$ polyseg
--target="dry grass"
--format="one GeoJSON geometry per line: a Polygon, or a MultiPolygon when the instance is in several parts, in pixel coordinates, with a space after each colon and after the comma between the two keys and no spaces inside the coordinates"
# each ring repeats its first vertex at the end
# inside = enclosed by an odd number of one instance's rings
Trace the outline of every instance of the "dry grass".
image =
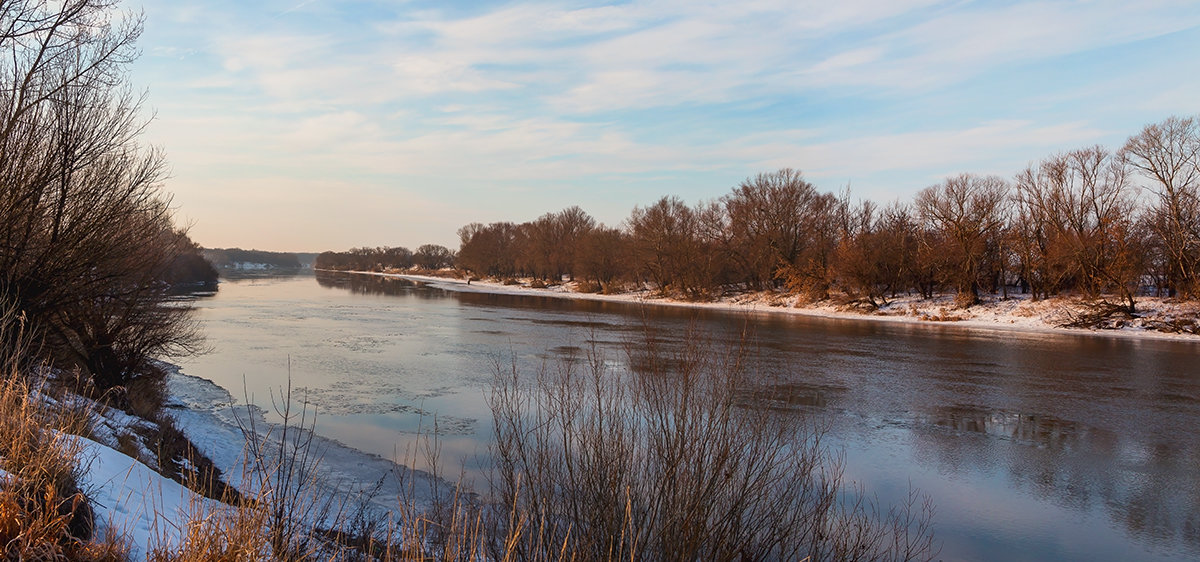
{"type": "Polygon", "coordinates": [[[124,560],[126,549],[119,538],[93,542],[94,518],[89,501],[79,486],[83,445],[78,435],[88,434],[90,413],[55,401],[28,379],[29,372],[20,367],[25,361],[23,319],[8,308],[0,309],[0,331],[8,332],[0,340],[23,342],[15,348],[3,349],[0,360],[3,370],[0,374],[0,467],[5,473],[0,481],[0,552],[6,560],[124,560]]]}

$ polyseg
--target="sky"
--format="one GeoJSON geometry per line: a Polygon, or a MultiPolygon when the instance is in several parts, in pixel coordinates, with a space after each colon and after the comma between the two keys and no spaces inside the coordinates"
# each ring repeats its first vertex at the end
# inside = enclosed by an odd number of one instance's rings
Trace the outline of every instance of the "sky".
{"type": "Polygon", "coordinates": [[[1008,176],[1056,152],[1100,144],[1114,149],[1151,122],[1200,112],[1200,1],[1007,1],[801,0],[570,2],[565,1],[147,0],[124,7],[144,14],[141,56],[129,69],[132,86],[147,91],[145,143],[164,149],[172,171],[163,189],[171,194],[177,218],[200,245],[284,251],[343,250],[358,246],[457,245],[457,229],[468,222],[524,221],[577,204],[605,224],[619,226],[633,208],[673,194],[691,203],[720,198],[749,176],[786,167],[799,169],[818,189],[881,202],[903,200],[951,175],[967,172],[1008,176]]]}

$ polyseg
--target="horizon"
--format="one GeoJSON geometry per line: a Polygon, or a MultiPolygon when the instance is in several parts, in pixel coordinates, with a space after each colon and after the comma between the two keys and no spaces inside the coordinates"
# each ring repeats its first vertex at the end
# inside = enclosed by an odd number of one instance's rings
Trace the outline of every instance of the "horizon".
{"type": "Polygon", "coordinates": [[[855,199],[908,200],[919,190],[962,171],[1010,178],[1029,164],[1060,151],[1098,144],[1114,150],[1148,123],[1199,113],[1200,74],[1188,71],[1200,29],[1200,5],[1188,2],[1124,3],[1020,2],[1001,5],[928,1],[839,4],[638,2],[587,5],[558,2],[485,3],[269,1],[250,5],[224,0],[187,5],[151,0],[144,2],[145,28],[130,78],[135,89],[148,89],[147,109],[156,113],[142,140],[164,149],[173,172],[163,189],[172,195],[177,219],[203,247],[309,253],[358,247],[440,245],[457,248],[456,229],[470,222],[526,221],[576,204],[606,225],[619,225],[634,207],[674,194],[691,204],[724,196],[744,178],[785,167],[797,168],[823,192],[838,192],[848,186],[855,199]]]}

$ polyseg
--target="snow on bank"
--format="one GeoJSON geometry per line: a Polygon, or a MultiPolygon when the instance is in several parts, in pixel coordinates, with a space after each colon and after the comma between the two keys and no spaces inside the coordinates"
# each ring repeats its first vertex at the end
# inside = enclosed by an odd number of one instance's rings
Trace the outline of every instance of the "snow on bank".
{"type": "Polygon", "coordinates": [[[130,559],[141,559],[153,544],[166,547],[178,544],[184,531],[182,525],[190,512],[211,507],[215,502],[202,497],[174,481],[163,476],[129,456],[94,441],[82,440],[83,445],[80,457],[85,467],[81,485],[93,502],[99,536],[122,536],[130,547],[130,559]]]}
{"type": "MultiPolygon", "coordinates": [[[[122,536],[131,549],[131,559],[142,559],[153,546],[168,547],[179,542],[189,516],[210,512],[221,504],[201,496],[157,472],[140,461],[114,449],[120,435],[131,434],[149,422],[113,409],[95,408],[93,437],[98,441],[81,440],[84,449],[78,458],[84,467],[81,486],[94,502],[98,532],[103,536],[122,536]]],[[[244,493],[254,494],[257,481],[246,474],[247,433],[252,422],[269,455],[279,454],[278,427],[267,422],[259,409],[234,405],[230,393],[210,381],[181,373],[177,366],[162,363],[167,375],[170,413],[190,440],[224,472],[226,481],[244,493]]],[[[382,515],[396,511],[402,498],[419,510],[431,505],[434,494],[451,492],[453,486],[424,473],[315,435],[311,445],[320,459],[312,476],[310,494],[314,497],[346,502],[367,501],[367,512],[382,515]]],[[[147,458],[154,458],[148,451],[138,451],[147,458]]]]}
{"type": "MultiPolygon", "coordinates": [[[[253,483],[245,472],[248,431],[253,428],[269,455],[279,455],[281,428],[266,421],[263,410],[245,404],[235,405],[231,394],[225,389],[206,379],[185,374],[177,366],[163,364],[168,373],[167,379],[170,412],[189,439],[225,473],[226,482],[244,492],[252,492],[253,483]]],[[[453,485],[419,470],[415,470],[393,461],[354,449],[337,441],[320,436],[320,420],[318,416],[316,431],[319,435],[312,435],[312,447],[319,459],[313,479],[318,494],[333,497],[366,499],[378,513],[396,510],[398,498],[404,498],[420,508],[430,505],[435,494],[448,492],[453,485]]]]}
{"type": "Polygon", "coordinates": [[[689,302],[660,297],[648,290],[610,295],[574,292],[575,283],[566,283],[542,289],[531,288],[523,285],[506,285],[491,281],[466,281],[461,279],[391,273],[355,272],[411,280],[449,291],[560,298],[754,313],[786,314],[833,319],[960,327],[978,331],[1074,334],[1200,342],[1200,335],[1155,331],[1153,323],[1181,318],[1192,319],[1200,318],[1200,305],[1153,297],[1139,297],[1137,304],[1140,318],[1133,319],[1120,329],[1090,329],[1061,327],[1077,305],[1066,299],[1033,300],[1027,295],[1014,294],[1005,299],[993,299],[965,310],[956,308],[950,295],[925,300],[915,295],[900,296],[877,310],[865,311],[824,301],[813,304],[801,303],[798,297],[767,293],[747,293],[725,297],[711,302],[689,302]]]}

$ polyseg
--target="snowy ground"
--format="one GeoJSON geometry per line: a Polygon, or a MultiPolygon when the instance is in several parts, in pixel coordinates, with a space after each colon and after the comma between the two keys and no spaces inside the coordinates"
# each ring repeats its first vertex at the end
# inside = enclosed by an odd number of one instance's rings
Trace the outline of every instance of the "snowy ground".
{"type": "Polygon", "coordinates": [[[647,290],[611,295],[575,292],[573,282],[542,289],[531,288],[524,284],[506,285],[492,281],[473,281],[469,284],[463,279],[388,273],[371,273],[376,275],[408,279],[451,291],[541,296],[652,305],[800,315],[832,318],[920,324],[933,322],[971,329],[1051,333],[1086,333],[1106,336],[1200,341],[1200,335],[1162,332],[1152,328],[1157,323],[1178,318],[1200,318],[1200,304],[1174,302],[1168,298],[1140,297],[1137,301],[1139,317],[1127,321],[1118,329],[1098,330],[1060,327],[1080,306],[1078,302],[1063,298],[1034,301],[1027,295],[1012,294],[1007,298],[984,298],[985,302],[965,310],[955,308],[952,295],[923,300],[917,295],[900,296],[877,310],[866,310],[825,301],[813,304],[801,303],[798,297],[756,292],[730,296],[711,302],[691,302],[662,298],[647,290]]]}
{"type": "MultiPolygon", "coordinates": [[[[208,380],[180,373],[177,367],[170,366],[167,381],[171,402],[168,406],[177,423],[195,445],[215,462],[218,468],[225,472],[228,483],[248,492],[244,471],[246,432],[253,428],[272,453],[279,450],[280,427],[266,422],[261,411],[245,405],[233,406],[233,399],[229,392],[208,380]]],[[[397,462],[351,448],[339,442],[316,435],[311,435],[313,449],[320,460],[313,475],[326,494],[354,495],[368,494],[372,503],[384,510],[394,509],[398,498],[405,498],[423,504],[430,502],[434,494],[448,486],[446,482],[434,479],[424,472],[410,469],[397,462]]]]}
{"type": "MultiPolygon", "coordinates": [[[[132,550],[131,559],[140,559],[155,545],[177,544],[188,513],[208,512],[217,502],[203,498],[155,471],[141,462],[115,449],[119,435],[134,433],[134,428],[149,422],[113,409],[104,409],[95,416],[93,435],[96,441],[86,441],[80,460],[86,468],[82,487],[94,501],[98,526],[101,533],[122,535],[132,550]]],[[[251,495],[259,484],[245,469],[247,433],[252,425],[271,455],[279,452],[280,427],[265,422],[261,411],[233,405],[231,394],[209,381],[180,373],[177,367],[164,364],[168,371],[169,407],[178,427],[225,473],[226,482],[251,495]]],[[[312,447],[319,460],[308,480],[311,496],[345,503],[365,501],[370,512],[382,515],[395,511],[400,500],[418,508],[428,507],[434,494],[450,492],[450,484],[385,459],[350,448],[334,441],[312,434],[312,447]]],[[[137,453],[145,458],[154,458],[148,450],[137,453]]]]}
{"type": "Polygon", "coordinates": [[[94,503],[97,528],[103,536],[122,536],[131,549],[130,559],[140,559],[154,545],[177,544],[183,530],[180,526],[190,512],[213,502],[196,494],[174,481],[164,477],[132,458],[105,445],[86,440],[80,458],[86,467],[81,485],[94,503]]]}

